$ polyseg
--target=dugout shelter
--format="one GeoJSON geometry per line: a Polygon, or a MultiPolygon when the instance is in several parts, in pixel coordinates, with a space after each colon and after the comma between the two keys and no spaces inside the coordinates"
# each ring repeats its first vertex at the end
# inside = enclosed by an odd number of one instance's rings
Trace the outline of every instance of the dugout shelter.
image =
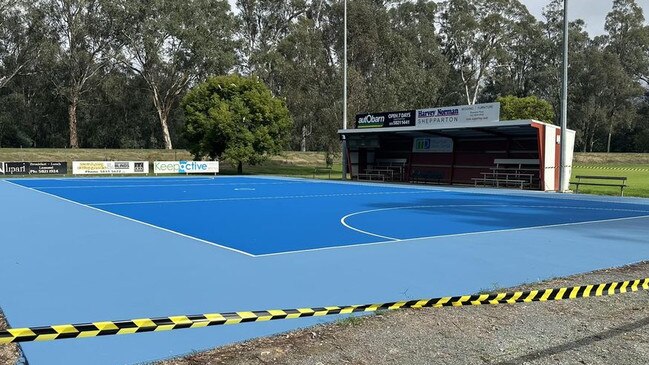
{"type": "MultiPolygon", "coordinates": [[[[485,104],[357,115],[354,129],[339,130],[340,137],[346,139],[348,169],[353,180],[390,181],[420,183],[454,184],[516,188],[547,191],[559,191],[560,171],[561,129],[557,126],[534,120],[500,121],[500,103],[485,104]]],[[[564,171],[570,177],[573,157],[575,134],[574,130],[566,130],[566,141],[569,153],[564,171]]]]}

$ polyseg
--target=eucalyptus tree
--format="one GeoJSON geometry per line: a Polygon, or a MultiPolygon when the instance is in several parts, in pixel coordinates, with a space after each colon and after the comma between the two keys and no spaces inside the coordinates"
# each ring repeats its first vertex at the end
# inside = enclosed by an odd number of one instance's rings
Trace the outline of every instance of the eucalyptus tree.
{"type": "Polygon", "coordinates": [[[0,89],[4,87],[17,75],[24,70],[38,58],[41,50],[43,34],[42,32],[43,20],[42,13],[38,9],[31,1],[17,0],[0,0],[0,89]]]}
{"type": "Polygon", "coordinates": [[[498,60],[505,56],[506,45],[511,43],[516,31],[516,25],[529,20],[530,16],[526,7],[518,0],[447,0],[444,4],[440,15],[441,35],[445,53],[455,70],[460,74],[467,104],[475,104],[485,80],[492,73],[498,64],[498,60]]]}
{"type": "Polygon", "coordinates": [[[231,70],[236,61],[234,36],[235,22],[227,1],[223,0],[144,0],[140,1],[122,0],[113,0],[112,14],[121,24],[120,40],[123,46],[118,58],[121,64],[134,72],[145,81],[158,116],[165,149],[172,149],[173,145],[170,130],[170,119],[173,110],[186,90],[200,79],[212,74],[221,74],[231,70]]]}
{"type": "Polygon", "coordinates": [[[69,147],[74,148],[79,148],[77,110],[88,90],[96,85],[100,71],[110,65],[114,55],[119,46],[116,35],[115,21],[106,11],[106,6],[110,0],[41,0],[46,16],[46,21],[50,39],[55,48],[55,60],[49,73],[56,92],[67,101],[68,109],[69,147]]]}
{"type": "Polygon", "coordinates": [[[636,0],[614,0],[612,11],[607,15],[606,19],[605,28],[608,34],[608,49],[619,56],[623,67],[633,77],[643,81],[649,84],[649,27],[646,23],[642,8],[638,4],[636,0]]]}

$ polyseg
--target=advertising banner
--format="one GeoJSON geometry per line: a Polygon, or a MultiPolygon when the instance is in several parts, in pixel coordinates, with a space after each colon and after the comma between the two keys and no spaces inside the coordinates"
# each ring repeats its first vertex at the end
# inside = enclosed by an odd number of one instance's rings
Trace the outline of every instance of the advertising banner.
{"type": "Polygon", "coordinates": [[[78,175],[126,174],[147,174],[149,171],[149,165],[148,161],[73,161],[73,174],[78,175]]]}
{"type": "Polygon", "coordinates": [[[413,152],[418,153],[449,153],[453,152],[453,141],[451,138],[439,137],[427,137],[423,138],[415,138],[413,145],[413,152]]]}
{"type": "Polygon", "coordinates": [[[0,174],[11,175],[27,175],[38,174],[63,175],[67,174],[67,162],[0,162],[0,174]]]}
{"type": "Polygon", "coordinates": [[[500,103],[490,103],[486,104],[482,104],[434,108],[417,110],[416,114],[416,127],[430,127],[440,125],[449,125],[476,122],[496,122],[500,121],[500,103]]]}
{"type": "Polygon", "coordinates": [[[400,127],[404,127],[415,126],[416,116],[414,109],[409,111],[402,111],[381,113],[365,114],[360,114],[356,116],[356,128],[362,129],[365,128],[377,128],[400,127]]]}
{"type": "Polygon", "coordinates": [[[219,161],[154,161],[154,174],[214,174],[219,173],[219,161]]]}

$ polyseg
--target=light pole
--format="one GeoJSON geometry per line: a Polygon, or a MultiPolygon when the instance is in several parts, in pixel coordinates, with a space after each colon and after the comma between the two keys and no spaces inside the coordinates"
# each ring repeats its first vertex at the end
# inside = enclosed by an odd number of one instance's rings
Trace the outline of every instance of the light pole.
{"type": "Polygon", "coordinates": [[[571,176],[567,176],[567,160],[566,162],[567,152],[566,134],[567,126],[568,88],[568,63],[569,41],[568,1],[569,0],[564,0],[564,12],[563,35],[563,66],[562,89],[561,112],[560,163],[560,186],[558,190],[561,192],[567,192],[566,183],[571,176]]]}
{"type": "MultiPolygon", "coordinates": [[[[344,41],[343,72],[344,76],[343,97],[343,129],[347,129],[347,77],[348,79],[347,70],[347,0],[344,0],[344,41]]],[[[347,170],[348,165],[347,146],[346,136],[343,133],[342,138],[342,180],[346,180],[348,171],[347,170]]]]}

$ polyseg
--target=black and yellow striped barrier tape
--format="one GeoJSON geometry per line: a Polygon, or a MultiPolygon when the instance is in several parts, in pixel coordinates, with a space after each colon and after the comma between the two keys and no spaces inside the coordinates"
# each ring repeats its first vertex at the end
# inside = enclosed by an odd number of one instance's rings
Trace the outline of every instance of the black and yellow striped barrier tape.
{"type": "Polygon", "coordinates": [[[308,308],[207,314],[153,318],[145,318],[129,320],[56,325],[39,327],[17,328],[0,331],[0,344],[35,341],[48,341],[64,339],[130,334],[157,331],[164,331],[188,328],[196,328],[219,325],[230,325],[243,323],[320,316],[412,308],[437,308],[454,306],[510,304],[528,302],[554,301],[587,297],[607,296],[641,290],[649,290],[649,278],[637,280],[563,288],[492,294],[483,294],[374,304],[368,305],[337,306],[308,308]]]}

